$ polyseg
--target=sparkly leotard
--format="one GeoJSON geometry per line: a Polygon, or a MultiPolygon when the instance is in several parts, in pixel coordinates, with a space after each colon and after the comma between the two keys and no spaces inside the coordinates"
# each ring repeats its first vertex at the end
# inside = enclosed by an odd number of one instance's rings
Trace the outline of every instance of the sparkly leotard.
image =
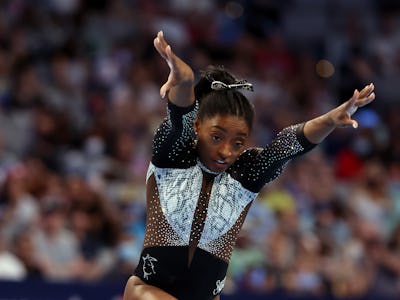
{"type": "Polygon", "coordinates": [[[304,137],[302,124],[283,129],[272,142],[264,148],[249,148],[241,154],[235,163],[222,173],[216,174],[210,171],[199,161],[193,136],[193,123],[198,107],[197,103],[184,109],[168,102],[168,116],[157,130],[153,143],[153,154],[147,176],[147,218],[145,238],[140,262],[134,273],[147,283],[158,287],[180,299],[202,300],[211,299],[220,293],[224,285],[227,268],[237,236],[252,202],[264,185],[277,177],[289,160],[310,150],[315,146],[304,137]]]}

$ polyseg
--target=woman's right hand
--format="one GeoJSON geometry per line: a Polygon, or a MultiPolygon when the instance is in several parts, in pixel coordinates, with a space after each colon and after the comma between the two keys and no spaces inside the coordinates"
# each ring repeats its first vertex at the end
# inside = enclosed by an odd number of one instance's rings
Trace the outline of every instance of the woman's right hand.
{"type": "Polygon", "coordinates": [[[170,68],[170,72],[167,81],[160,89],[160,94],[162,98],[165,98],[166,94],[169,93],[169,99],[175,104],[181,106],[187,106],[193,103],[194,99],[194,74],[192,69],[176,55],[174,53],[165,38],[162,31],[159,31],[154,40],[154,46],[159,53],[165,60],[170,68]]]}

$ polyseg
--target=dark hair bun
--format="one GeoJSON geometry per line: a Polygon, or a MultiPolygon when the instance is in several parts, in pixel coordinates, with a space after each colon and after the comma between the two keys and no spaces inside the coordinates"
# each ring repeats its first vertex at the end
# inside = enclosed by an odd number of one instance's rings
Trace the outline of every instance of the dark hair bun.
{"type": "Polygon", "coordinates": [[[220,81],[226,84],[234,84],[237,80],[233,75],[222,66],[218,66],[210,65],[203,71],[201,71],[201,77],[199,81],[195,87],[195,96],[198,101],[205,96],[213,91],[211,88],[211,83],[214,81],[220,81]]]}

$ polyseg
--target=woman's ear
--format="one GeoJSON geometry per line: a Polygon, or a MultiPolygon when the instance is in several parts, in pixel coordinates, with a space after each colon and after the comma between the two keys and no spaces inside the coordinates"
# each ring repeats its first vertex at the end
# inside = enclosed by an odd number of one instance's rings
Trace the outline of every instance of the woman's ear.
{"type": "Polygon", "coordinates": [[[193,127],[194,127],[195,134],[197,135],[197,134],[199,130],[201,121],[200,120],[197,116],[194,121],[193,127]]]}

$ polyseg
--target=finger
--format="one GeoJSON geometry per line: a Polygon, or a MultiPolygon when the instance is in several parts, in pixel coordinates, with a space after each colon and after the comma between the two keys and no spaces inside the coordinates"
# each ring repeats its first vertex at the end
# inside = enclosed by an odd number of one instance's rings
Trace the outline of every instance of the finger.
{"type": "Polygon", "coordinates": [[[354,114],[357,109],[356,102],[358,99],[359,95],[359,91],[356,89],[355,89],[352,97],[344,104],[344,108],[345,110],[349,115],[350,116],[354,114]]]}
{"type": "Polygon", "coordinates": [[[170,45],[168,45],[165,50],[167,51],[165,51],[166,53],[168,58],[172,59],[172,58],[174,54],[173,55],[172,49],[170,45]]]}
{"type": "Polygon", "coordinates": [[[347,107],[353,106],[355,104],[359,97],[360,92],[357,90],[359,89],[355,89],[353,95],[349,100],[347,103],[347,107]]]}
{"type": "Polygon", "coordinates": [[[172,50],[170,45],[165,44],[165,45],[162,43],[158,35],[154,40],[154,45],[156,49],[162,57],[166,60],[168,65],[170,68],[171,69],[175,68],[176,64],[175,60],[175,55],[172,50]]]}
{"type": "Polygon", "coordinates": [[[348,127],[358,128],[358,122],[355,120],[350,118],[346,118],[348,119],[344,120],[341,126],[348,127]]]}
{"type": "Polygon", "coordinates": [[[359,97],[360,93],[357,88],[356,90],[355,88],[355,90],[353,94],[352,100],[354,101],[358,99],[359,97]]]}
{"type": "Polygon", "coordinates": [[[159,31],[157,35],[157,36],[159,39],[162,47],[165,48],[168,46],[168,42],[166,40],[164,36],[163,31],[159,31]]]}
{"type": "Polygon", "coordinates": [[[167,88],[165,83],[160,89],[160,95],[162,99],[164,99],[166,94],[167,88]]]}
{"type": "Polygon", "coordinates": [[[176,63],[175,54],[173,53],[170,45],[168,45],[165,52],[166,54],[166,59],[169,66],[171,70],[174,70],[176,67],[176,63]]]}
{"type": "Polygon", "coordinates": [[[154,47],[157,49],[158,53],[163,57],[161,58],[167,59],[166,47],[162,44],[161,40],[157,37],[154,40],[154,47]]]}
{"type": "Polygon", "coordinates": [[[165,59],[167,59],[167,55],[164,48],[162,46],[160,41],[158,37],[156,37],[153,42],[154,44],[154,46],[160,55],[165,59]]]}
{"type": "Polygon", "coordinates": [[[154,40],[154,45],[160,54],[166,59],[166,49],[169,45],[167,41],[166,42],[165,38],[163,34],[163,31],[159,31],[157,34],[156,38],[154,40]]]}
{"type": "Polygon", "coordinates": [[[371,93],[371,94],[364,98],[360,99],[358,99],[355,105],[358,107],[362,107],[372,102],[375,98],[376,97],[374,92],[371,93]]]}
{"type": "Polygon", "coordinates": [[[169,91],[171,84],[168,80],[160,89],[160,95],[162,99],[164,99],[166,95],[167,92],[169,91]]]}
{"type": "Polygon", "coordinates": [[[360,96],[358,97],[362,98],[367,96],[371,93],[373,92],[374,88],[374,87],[373,83],[370,83],[370,84],[364,87],[360,93],[360,96]]]}

